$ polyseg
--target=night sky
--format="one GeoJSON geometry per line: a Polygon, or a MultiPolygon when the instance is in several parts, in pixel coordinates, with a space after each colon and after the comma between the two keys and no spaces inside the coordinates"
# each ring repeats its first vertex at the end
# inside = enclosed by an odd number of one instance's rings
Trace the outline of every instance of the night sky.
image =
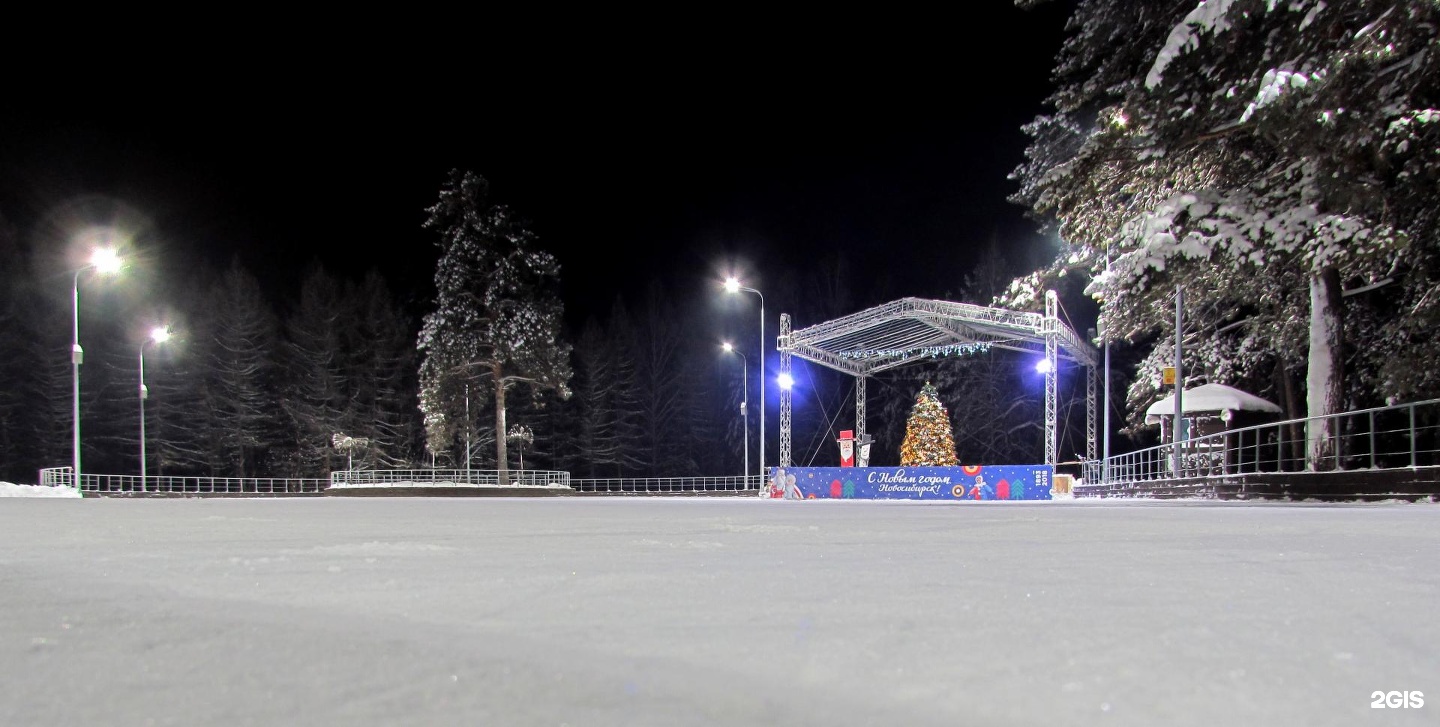
{"type": "MultiPolygon", "coordinates": [[[[1006,176],[1023,158],[1021,125],[1041,111],[1065,17],[1064,3],[1028,12],[987,0],[988,10],[952,17],[865,18],[790,35],[764,34],[637,45],[628,37],[564,47],[563,52],[424,68],[424,61],[378,73],[381,60],[332,65],[317,53],[296,74],[235,64],[201,84],[177,85],[179,76],[126,78],[84,98],[72,88],[41,89],[0,107],[0,211],[30,248],[42,246],[41,221],[82,196],[120,201],[151,222],[144,244],[173,269],[201,263],[219,269],[237,255],[277,297],[293,296],[310,260],[352,277],[378,266],[400,296],[423,312],[437,251],[433,235],[419,226],[449,168],[471,169],[490,180],[495,198],[530,219],[542,246],[560,257],[567,310],[572,321],[607,310],[616,294],[635,295],[652,277],[688,290],[733,269],[761,290],[829,255],[840,254],[883,285],[886,298],[954,292],[982,246],[996,235],[1015,264],[1040,264],[1053,245],[1005,199],[1016,187],[1006,176]]],[[[858,290],[857,304],[877,303],[870,290],[858,290]]]]}

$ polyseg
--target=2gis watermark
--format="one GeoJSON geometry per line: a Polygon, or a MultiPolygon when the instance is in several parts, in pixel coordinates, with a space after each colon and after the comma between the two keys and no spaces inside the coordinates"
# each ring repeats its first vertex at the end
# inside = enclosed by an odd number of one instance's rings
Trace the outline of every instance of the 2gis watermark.
{"type": "Polygon", "coordinates": [[[1371,693],[1371,709],[1407,709],[1420,708],[1424,706],[1424,694],[1419,691],[1383,691],[1377,690],[1371,693]]]}

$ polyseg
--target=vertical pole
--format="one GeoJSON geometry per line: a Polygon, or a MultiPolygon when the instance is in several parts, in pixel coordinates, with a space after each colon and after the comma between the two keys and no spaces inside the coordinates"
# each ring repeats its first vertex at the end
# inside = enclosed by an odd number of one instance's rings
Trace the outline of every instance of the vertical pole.
{"type": "Polygon", "coordinates": [[[466,483],[470,484],[471,446],[471,430],[469,383],[465,385],[466,446],[465,455],[465,461],[466,483]]]}
{"type": "Polygon", "coordinates": [[[78,279],[84,268],[75,272],[72,288],[72,319],[73,323],[72,336],[73,429],[73,452],[72,456],[73,484],[78,493],[81,488],[81,458],[80,435],[81,426],[80,419],[80,396],[79,369],[84,356],[78,340],[78,279]]]}
{"type": "Polygon", "coordinates": [[[862,375],[856,377],[856,397],[855,401],[856,417],[855,433],[858,447],[858,442],[864,441],[867,431],[866,425],[867,413],[867,383],[868,377],[862,375]]]}
{"type": "Polygon", "coordinates": [[[1175,369],[1174,424],[1172,431],[1173,453],[1173,477],[1181,477],[1182,461],[1181,447],[1183,423],[1183,388],[1184,382],[1182,366],[1183,312],[1183,289],[1178,285],[1176,289],[1175,350],[1174,365],[1175,369]]]}
{"type": "Polygon", "coordinates": [[[1097,370],[1092,364],[1086,367],[1087,391],[1087,416],[1086,423],[1087,429],[1086,460],[1093,465],[1096,460],[1099,447],[1099,439],[1097,431],[1097,370]]]}
{"type": "Polygon", "coordinates": [[[140,459],[141,491],[147,491],[146,451],[145,416],[145,402],[148,393],[144,381],[144,359],[143,354],[145,342],[142,342],[139,351],[139,375],[140,449],[140,459]]]}
{"type": "Polygon", "coordinates": [[[1370,465],[1371,469],[1376,468],[1376,455],[1375,432],[1375,414],[1373,410],[1369,414],[1369,435],[1370,465]]]}
{"type": "MultiPolygon", "coordinates": [[[[747,488],[743,485],[748,479],[749,474],[748,445],[748,367],[745,357],[741,353],[742,363],[742,400],[741,404],[742,420],[743,466],[742,472],[745,479],[742,479],[742,490],[747,488]]],[[[760,481],[763,483],[763,473],[760,481]]]]}
{"type": "Polygon", "coordinates": [[[1415,413],[1414,405],[1412,404],[1408,407],[1409,417],[1410,462],[1410,468],[1415,468],[1417,463],[1416,450],[1415,413]]]}
{"type": "MultiPolygon", "coordinates": [[[[790,467],[792,456],[792,393],[790,389],[781,387],[780,393],[780,442],[779,467],[790,467]]],[[[791,331],[790,315],[782,313],[780,317],[780,350],[779,375],[788,377],[791,373],[791,355],[789,349],[789,338],[791,331]]],[[[764,485],[762,479],[762,493],[764,485]]]]}
{"type": "Polygon", "coordinates": [[[765,369],[766,356],[764,326],[765,320],[763,295],[757,289],[756,293],[760,301],[760,343],[758,368],[760,393],[759,456],[762,490],[766,472],[765,467],[765,395],[767,384],[765,369]]]}
{"type": "Polygon", "coordinates": [[[1043,323],[1045,338],[1045,352],[1047,368],[1045,376],[1045,463],[1053,467],[1058,462],[1057,449],[1057,348],[1058,296],[1052,289],[1046,292],[1046,313],[1043,323]]]}
{"type": "Polygon", "coordinates": [[[1102,341],[1104,349],[1103,409],[1102,456],[1103,460],[1102,469],[1102,481],[1109,483],[1110,433],[1111,429],[1110,418],[1110,353],[1107,330],[1102,333],[1102,341]]]}

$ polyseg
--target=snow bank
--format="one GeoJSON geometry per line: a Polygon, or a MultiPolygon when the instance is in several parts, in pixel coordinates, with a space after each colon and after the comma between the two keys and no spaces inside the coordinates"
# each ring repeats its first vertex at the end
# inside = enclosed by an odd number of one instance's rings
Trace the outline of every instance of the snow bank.
{"type": "Polygon", "coordinates": [[[21,485],[0,481],[0,497],[46,497],[79,498],[80,494],[72,488],[30,485],[21,485]]]}

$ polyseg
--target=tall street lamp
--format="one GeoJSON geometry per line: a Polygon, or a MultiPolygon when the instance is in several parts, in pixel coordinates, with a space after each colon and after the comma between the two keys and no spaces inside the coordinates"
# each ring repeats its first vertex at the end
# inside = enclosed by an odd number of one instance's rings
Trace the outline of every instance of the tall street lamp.
{"type": "Polygon", "coordinates": [[[759,459],[760,479],[761,486],[763,490],[765,479],[765,394],[764,363],[766,359],[764,328],[764,302],[763,295],[758,290],[741,285],[737,278],[732,276],[726,279],[724,287],[728,293],[736,293],[742,291],[756,294],[759,298],[760,308],[760,347],[759,351],[760,387],[759,459]]]}
{"type": "Polygon", "coordinates": [[[89,263],[75,271],[72,286],[72,334],[73,426],[73,483],[77,492],[81,490],[81,457],[80,432],[81,428],[79,368],[83,361],[83,352],[78,339],[78,285],[81,273],[92,268],[103,274],[118,272],[121,266],[121,261],[117,253],[112,248],[98,248],[93,253],[89,263]]]}
{"type": "Polygon", "coordinates": [[[745,355],[733,347],[731,343],[727,341],[721,345],[726,352],[734,353],[742,358],[742,401],[740,405],[742,416],[742,437],[744,457],[744,462],[742,472],[747,480],[749,475],[748,450],[748,361],[745,355]]]}
{"type": "Polygon", "coordinates": [[[145,346],[150,343],[160,344],[166,342],[172,336],[168,327],[162,326],[153,329],[149,337],[142,342],[139,349],[139,369],[140,455],[141,491],[146,491],[147,469],[145,422],[145,402],[148,397],[148,389],[145,383],[144,372],[144,354],[145,346]]]}

